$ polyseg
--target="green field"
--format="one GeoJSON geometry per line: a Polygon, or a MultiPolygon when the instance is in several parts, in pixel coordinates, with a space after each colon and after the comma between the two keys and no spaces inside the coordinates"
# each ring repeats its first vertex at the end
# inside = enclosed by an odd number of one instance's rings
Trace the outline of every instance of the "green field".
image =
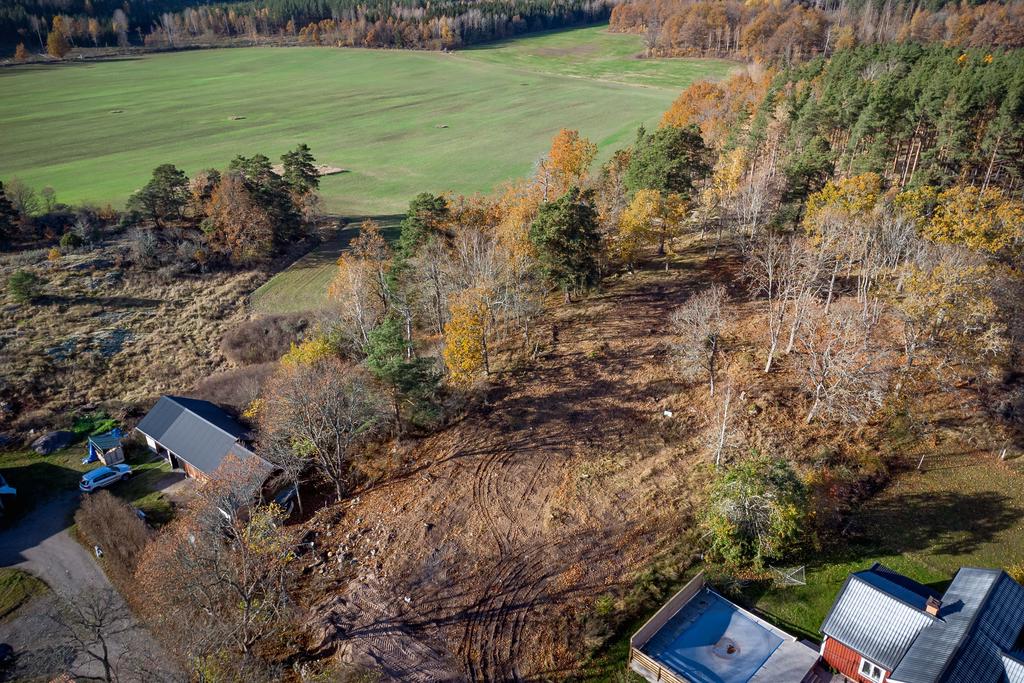
{"type": "Polygon", "coordinates": [[[310,145],[319,161],[347,171],[323,179],[322,192],[328,210],[347,215],[396,214],[419,191],[487,192],[501,181],[527,173],[560,127],[577,128],[597,142],[605,153],[630,141],[639,123],[653,123],[682,88],[698,76],[720,78],[731,68],[728,62],[705,60],[639,60],[631,57],[642,48],[640,37],[606,34],[601,28],[590,28],[543,35],[451,54],[426,52],[315,48],[254,48],[192,51],[105,62],[14,67],[0,70],[0,136],[5,150],[0,159],[0,180],[16,177],[37,188],[52,185],[61,201],[121,204],[158,164],[172,162],[191,174],[205,167],[224,167],[235,155],[263,153],[274,158],[302,141],[310,145]]]}
{"type": "Polygon", "coordinates": [[[698,79],[718,78],[734,67],[735,63],[722,60],[700,59],[642,59],[637,56],[643,48],[640,36],[610,33],[602,26],[575,30],[551,32],[524,39],[512,39],[476,47],[460,52],[458,56],[489,63],[532,71],[574,76],[583,78],[668,88],[677,93],[681,86],[698,79]]]}

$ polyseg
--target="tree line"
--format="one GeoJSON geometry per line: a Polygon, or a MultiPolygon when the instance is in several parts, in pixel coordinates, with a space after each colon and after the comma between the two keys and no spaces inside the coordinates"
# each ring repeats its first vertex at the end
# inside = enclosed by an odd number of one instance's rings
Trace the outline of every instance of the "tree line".
{"type": "Polygon", "coordinates": [[[74,47],[128,47],[132,45],[171,49],[199,45],[263,42],[300,43],[315,45],[431,49],[447,49],[530,32],[605,21],[612,5],[608,0],[558,0],[552,3],[535,0],[448,0],[430,3],[417,0],[389,3],[366,4],[347,0],[252,0],[248,2],[192,3],[170,0],[133,6],[96,0],[74,0],[57,7],[31,0],[20,0],[0,10],[0,39],[18,46],[14,57],[26,61],[35,51],[62,58],[74,47]]]}
{"type": "Polygon", "coordinates": [[[744,3],[737,0],[634,0],[614,6],[609,17],[612,30],[644,34],[650,56],[725,56],[792,63],[861,45],[897,43],[942,44],[966,48],[1024,47],[1024,2],[947,3],[873,2],[822,2],[744,3]]]}

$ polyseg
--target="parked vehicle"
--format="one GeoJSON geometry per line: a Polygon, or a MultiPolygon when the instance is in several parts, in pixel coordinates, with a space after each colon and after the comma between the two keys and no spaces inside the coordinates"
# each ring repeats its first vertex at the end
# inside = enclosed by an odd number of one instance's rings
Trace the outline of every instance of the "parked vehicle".
{"type": "Polygon", "coordinates": [[[79,487],[82,492],[89,493],[108,486],[116,482],[131,476],[132,470],[130,466],[126,464],[118,464],[113,466],[104,466],[88,472],[83,475],[79,487]]]}

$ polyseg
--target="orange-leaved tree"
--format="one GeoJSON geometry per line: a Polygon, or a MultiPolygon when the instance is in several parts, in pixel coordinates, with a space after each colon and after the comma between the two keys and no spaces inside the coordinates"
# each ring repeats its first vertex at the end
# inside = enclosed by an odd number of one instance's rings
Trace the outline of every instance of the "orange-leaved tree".
{"type": "Polygon", "coordinates": [[[597,145],[579,134],[578,130],[561,129],[552,142],[551,147],[542,167],[549,176],[549,187],[545,197],[562,196],[572,185],[577,185],[588,175],[590,167],[597,153],[597,145]]]}

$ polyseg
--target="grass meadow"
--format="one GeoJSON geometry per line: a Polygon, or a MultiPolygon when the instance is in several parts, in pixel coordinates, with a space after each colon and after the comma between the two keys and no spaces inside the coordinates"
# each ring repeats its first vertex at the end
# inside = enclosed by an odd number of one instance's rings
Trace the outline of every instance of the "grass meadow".
{"type": "Polygon", "coordinates": [[[0,70],[0,137],[6,149],[0,159],[0,180],[16,177],[34,187],[52,186],[61,202],[121,205],[160,163],[174,163],[190,174],[207,167],[225,167],[235,155],[262,153],[274,158],[303,141],[311,146],[319,161],[347,171],[324,179],[321,190],[328,211],[344,215],[397,214],[420,191],[487,192],[502,181],[527,173],[560,127],[577,128],[600,145],[605,154],[631,140],[639,123],[653,124],[682,88],[697,77],[721,78],[732,65],[718,60],[640,60],[633,57],[642,47],[640,37],[608,34],[600,27],[554,33],[453,53],[316,48],[254,48],[188,51],[101,62],[25,66],[0,70]]]}

